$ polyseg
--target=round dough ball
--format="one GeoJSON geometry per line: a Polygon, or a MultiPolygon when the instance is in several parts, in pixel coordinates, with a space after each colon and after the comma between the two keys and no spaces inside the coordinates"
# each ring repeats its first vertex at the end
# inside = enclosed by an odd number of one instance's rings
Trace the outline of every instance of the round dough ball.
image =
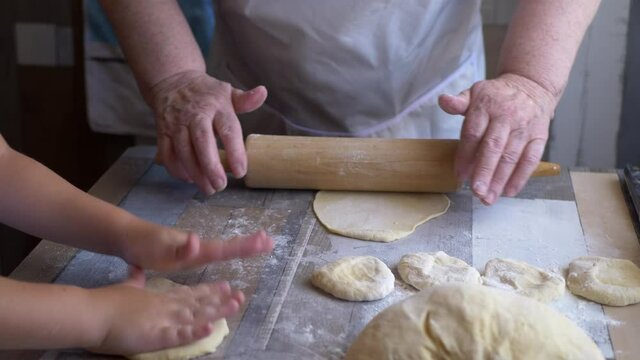
{"type": "Polygon", "coordinates": [[[482,282],[479,272],[462,260],[448,255],[441,251],[428,253],[423,252],[404,255],[401,259],[398,265],[398,271],[401,278],[407,283],[420,290],[430,287],[447,283],[462,283],[481,284],[482,282]]]}
{"type": "Polygon", "coordinates": [[[628,260],[591,256],[576,258],[570,263],[567,281],[567,285],[572,293],[602,304],[616,306],[624,306],[640,302],[640,269],[632,262],[628,260]]]}
{"type": "Polygon", "coordinates": [[[375,317],[364,329],[347,351],[345,360],[438,359],[574,359],[587,360],[604,358],[595,343],[578,327],[565,317],[545,304],[511,293],[478,285],[458,284],[448,284],[429,288],[386,309],[375,317]]]}
{"type": "Polygon", "coordinates": [[[484,285],[513,291],[521,295],[535,299],[542,302],[551,302],[563,296],[565,292],[565,280],[561,275],[553,273],[523,262],[507,259],[496,258],[489,261],[485,266],[483,281],[484,285]]]}
{"type": "Polygon", "coordinates": [[[371,256],[350,256],[338,260],[328,264],[315,271],[311,278],[312,284],[338,298],[353,301],[368,301],[382,299],[393,291],[395,279],[389,268],[379,259],[371,256]]]}
{"type": "Polygon", "coordinates": [[[318,191],[313,203],[313,209],[321,223],[331,232],[349,237],[365,240],[388,242],[404,237],[412,233],[417,226],[446,212],[450,203],[448,198],[441,194],[365,192],[329,191],[318,191]]]}

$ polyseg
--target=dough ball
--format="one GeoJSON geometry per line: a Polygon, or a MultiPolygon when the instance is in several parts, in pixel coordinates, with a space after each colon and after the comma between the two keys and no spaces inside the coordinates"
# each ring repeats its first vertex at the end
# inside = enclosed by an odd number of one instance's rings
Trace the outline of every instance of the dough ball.
{"type": "Polygon", "coordinates": [[[328,264],[315,271],[311,278],[311,282],[317,287],[329,293],[338,298],[353,301],[368,301],[382,299],[393,291],[395,279],[389,268],[379,259],[371,256],[353,256],[343,258],[328,264]]]}
{"type": "Polygon", "coordinates": [[[624,306],[640,302],[640,269],[632,262],[628,260],[591,256],[576,258],[570,263],[567,281],[568,287],[572,293],[602,304],[616,306],[624,306]]]}
{"type": "Polygon", "coordinates": [[[319,191],[316,196],[313,205],[314,210],[319,220],[331,232],[349,237],[365,240],[388,242],[404,237],[412,233],[417,226],[446,212],[450,203],[445,195],[439,194],[409,193],[359,192],[329,191],[319,191]]]}
{"type": "Polygon", "coordinates": [[[346,353],[345,360],[438,359],[464,360],[473,359],[573,359],[587,360],[604,358],[596,345],[582,330],[561,314],[543,303],[497,289],[467,284],[448,284],[429,288],[386,309],[375,317],[358,336],[346,353]]]}
{"type": "Polygon", "coordinates": [[[507,259],[496,258],[489,261],[485,266],[483,281],[484,285],[490,286],[513,291],[521,295],[535,299],[544,302],[550,302],[562,297],[565,291],[565,281],[562,276],[539,268],[523,262],[507,259]]]}
{"type": "MultiPolygon", "coordinates": [[[[226,319],[223,318],[213,323],[212,333],[208,336],[190,344],[151,352],[144,353],[128,356],[129,359],[136,360],[185,360],[194,358],[206,354],[214,352],[228,333],[229,335],[229,329],[227,325],[226,319]]],[[[164,278],[153,278],[146,282],[146,288],[153,291],[160,292],[164,292],[170,289],[181,285],[164,278]]]]}
{"type": "Polygon", "coordinates": [[[420,290],[430,287],[447,283],[462,283],[481,284],[482,282],[479,272],[462,260],[452,257],[441,251],[429,253],[425,252],[404,255],[401,259],[398,265],[398,271],[401,278],[407,283],[420,290]]]}

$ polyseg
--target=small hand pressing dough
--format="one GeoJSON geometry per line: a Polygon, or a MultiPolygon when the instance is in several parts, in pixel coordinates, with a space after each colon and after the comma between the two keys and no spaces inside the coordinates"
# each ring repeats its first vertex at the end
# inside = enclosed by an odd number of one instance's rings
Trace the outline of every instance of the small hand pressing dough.
{"type": "MultiPolygon", "coordinates": [[[[206,337],[189,344],[172,348],[155,351],[128,356],[129,359],[136,360],[188,360],[206,354],[214,352],[220,344],[229,331],[226,320],[223,318],[213,323],[212,333],[206,337]]],[[[164,278],[154,278],[147,281],[145,288],[159,292],[165,292],[172,288],[180,285],[164,278]]]]}
{"type": "Polygon", "coordinates": [[[351,301],[369,301],[381,299],[393,291],[395,279],[389,268],[380,259],[370,256],[350,256],[338,260],[328,264],[315,271],[311,278],[312,284],[338,298],[351,301]]]}
{"type": "Polygon", "coordinates": [[[401,278],[407,283],[420,290],[430,287],[447,283],[459,283],[482,284],[481,276],[477,270],[458,258],[452,257],[441,251],[429,253],[425,252],[404,255],[401,259],[398,265],[398,271],[401,278]]]}
{"type": "Polygon", "coordinates": [[[488,286],[495,287],[516,292],[518,294],[535,299],[542,302],[551,302],[563,296],[565,291],[565,281],[562,276],[539,268],[523,262],[507,259],[495,258],[486,263],[483,278],[483,283],[488,286]]]}
{"type": "Polygon", "coordinates": [[[640,302],[640,269],[632,262],[628,260],[591,256],[576,258],[570,263],[567,280],[567,285],[572,293],[602,304],[616,306],[624,306],[640,302]]]}
{"type": "Polygon", "coordinates": [[[604,358],[595,343],[577,326],[561,314],[543,303],[497,289],[467,284],[449,284],[429,288],[386,309],[369,322],[347,351],[345,360],[446,359],[454,360],[481,359],[551,359],[600,360],[604,358]]]}
{"type": "Polygon", "coordinates": [[[364,240],[388,242],[404,237],[412,233],[417,226],[446,212],[450,204],[449,200],[445,195],[439,194],[411,193],[359,192],[333,191],[318,191],[312,206],[321,223],[333,233],[364,240]]]}

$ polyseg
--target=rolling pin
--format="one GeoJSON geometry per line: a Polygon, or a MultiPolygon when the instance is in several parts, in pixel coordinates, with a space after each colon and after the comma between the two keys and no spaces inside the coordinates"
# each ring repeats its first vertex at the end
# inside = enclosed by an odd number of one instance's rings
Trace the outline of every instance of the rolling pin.
{"type": "MultiPolygon", "coordinates": [[[[409,192],[454,192],[462,185],[454,175],[453,165],[458,140],[395,139],[377,138],[344,138],[249,135],[246,141],[246,150],[248,158],[248,169],[244,181],[247,187],[258,188],[333,190],[409,192]]],[[[541,162],[532,176],[551,176],[560,174],[559,164],[541,162]]],[[[222,150],[221,159],[226,170],[230,169],[222,150]]]]}

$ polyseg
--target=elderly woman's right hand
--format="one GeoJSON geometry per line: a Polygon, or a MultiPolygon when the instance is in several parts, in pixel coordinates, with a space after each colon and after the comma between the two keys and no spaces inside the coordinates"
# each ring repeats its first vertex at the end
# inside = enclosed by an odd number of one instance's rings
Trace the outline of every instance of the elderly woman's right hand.
{"type": "Polygon", "coordinates": [[[150,101],[156,118],[158,152],[156,161],[165,166],[170,174],[185,181],[194,182],[204,194],[210,195],[225,188],[227,183],[225,171],[222,166],[217,148],[216,136],[222,141],[232,173],[237,178],[244,177],[247,169],[247,160],[240,123],[236,114],[253,111],[263,104],[267,96],[266,88],[262,86],[246,91],[233,88],[229,83],[220,81],[202,72],[196,71],[189,71],[175,74],[161,81],[152,88],[150,101]]]}

